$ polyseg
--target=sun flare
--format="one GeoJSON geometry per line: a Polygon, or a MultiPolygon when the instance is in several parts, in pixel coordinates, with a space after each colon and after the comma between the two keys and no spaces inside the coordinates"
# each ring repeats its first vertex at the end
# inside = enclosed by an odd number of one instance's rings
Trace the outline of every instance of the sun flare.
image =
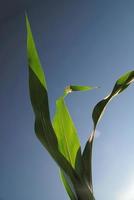
{"type": "Polygon", "coordinates": [[[131,184],[129,185],[125,188],[123,189],[125,190],[122,190],[118,198],[118,200],[134,200],[134,181],[133,183],[129,183],[131,184]]]}

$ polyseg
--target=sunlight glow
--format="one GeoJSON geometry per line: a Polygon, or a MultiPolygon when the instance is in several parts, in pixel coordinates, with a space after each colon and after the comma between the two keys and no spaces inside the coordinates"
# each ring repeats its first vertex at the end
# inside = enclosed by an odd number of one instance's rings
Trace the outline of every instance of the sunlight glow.
{"type": "Polygon", "coordinates": [[[121,191],[120,194],[117,199],[120,200],[134,200],[134,181],[132,184],[132,182],[129,184],[128,185],[125,189],[124,187],[124,190],[121,191]]]}

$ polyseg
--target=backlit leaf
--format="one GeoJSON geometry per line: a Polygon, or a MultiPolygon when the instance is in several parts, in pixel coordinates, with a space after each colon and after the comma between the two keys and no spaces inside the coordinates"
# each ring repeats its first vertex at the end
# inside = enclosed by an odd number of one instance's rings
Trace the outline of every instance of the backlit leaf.
{"type": "MultiPolygon", "coordinates": [[[[68,94],[74,91],[84,91],[94,89],[93,87],[87,86],[75,86],[69,85],[71,86],[66,87],[64,91],[64,95],[57,99],[56,104],[56,110],[55,115],[53,121],[53,126],[58,139],[58,142],[60,151],[70,163],[72,166],[72,167],[76,169],[77,173],[81,176],[82,176],[82,169],[81,152],[81,148],[79,140],[77,133],[77,131],[72,120],[67,107],[64,100],[64,97],[68,94]]],[[[63,172],[61,172],[61,176],[63,180],[63,183],[70,197],[70,194],[71,196],[73,192],[71,191],[73,190],[72,185],[70,187],[63,172]]]]}
{"type": "MultiPolygon", "coordinates": [[[[36,47],[34,41],[30,26],[27,16],[26,15],[27,35],[27,50],[28,60],[29,78],[29,82],[30,96],[32,105],[35,115],[35,129],[36,135],[40,141],[50,154],[59,166],[63,171],[64,173],[64,177],[66,176],[67,183],[71,183],[68,185],[73,185],[77,198],[77,200],[90,200],[93,195],[92,194],[83,180],[79,175],[72,165],[72,163],[74,167],[74,160],[72,159],[70,165],[70,160],[66,159],[64,155],[60,150],[61,150],[60,144],[58,140],[59,139],[55,133],[51,122],[49,110],[47,89],[45,77],[40,61],[36,47]]],[[[74,147],[75,151],[78,147],[77,145],[74,147]]],[[[62,106],[63,101],[59,102],[62,106]]]]}
{"type": "Polygon", "coordinates": [[[46,83],[44,73],[41,66],[37,51],[35,46],[34,41],[30,27],[30,25],[27,17],[26,16],[27,34],[27,52],[28,56],[29,76],[29,83],[30,95],[31,101],[35,115],[35,131],[38,138],[48,151],[57,163],[66,173],[71,179],[71,180],[75,182],[76,180],[77,175],[70,164],[60,152],[59,150],[57,138],[53,129],[52,124],[50,118],[48,102],[48,97],[46,83]]]}

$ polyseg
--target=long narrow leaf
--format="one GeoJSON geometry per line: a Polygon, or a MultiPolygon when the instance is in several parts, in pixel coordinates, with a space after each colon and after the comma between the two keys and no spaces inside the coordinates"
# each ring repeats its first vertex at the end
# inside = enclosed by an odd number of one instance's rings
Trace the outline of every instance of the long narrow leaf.
{"type": "Polygon", "coordinates": [[[126,73],[117,80],[111,93],[97,104],[94,108],[92,115],[93,120],[94,124],[94,129],[96,128],[97,124],[100,119],[107,104],[109,102],[113,99],[112,98],[116,96],[127,88],[134,80],[134,71],[130,71],[126,73]]]}
{"type": "Polygon", "coordinates": [[[75,168],[75,161],[77,153],[78,152],[80,147],[80,143],[78,137],[77,132],[67,108],[64,101],[64,97],[60,97],[56,102],[56,111],[53,122],[53,126],[58,139],[58,141],[60,152],[62,152],[65,157],[70,163],[72,166],[73,167],[75,168]]]}
{"type": "MultiPolygon", "coordinates": [[[[81,148],[79,140],[77,133],[77,131],[72,120],[67,107],[64,100],[64,97],[70,93],[74,91],[84,91],[94,89],[93,87],[87,86],[76,86],[69,85],[71,86],[66,87],[64,91],[64,95],[57,99],[56,104],[56,110],[53,121],[53,126],[58,139],[58,142],[60,151],[70,163],[72,167],[76,169],[77,173],[81,176],[82,176],[82,169],[81,152],[81,148]]],[[[69,185],[69,184],[65,177],[63,172],[61,170],[61,175],[63,182],[64,185],[70,197],[71,195],[72,197],[73,191],[72,185],[69,185]]]]}
{"type": "Polygon", "coordinates": [[[93,187],[92,184],[92,149],[95,132],[96,127],[103,114],[106,107],[109,102],[116,96],[120,93],[124,91],[130,84],[134,82],[134,71],[130,71],[126,73],[117,80],[111,93],[102,100],[94,107],[92,115],[94,126],[93,132],[90,137],[85,146],[85,148],[83,154],[83,158],[85,178],[86,178],[88,183],[91,188],[93,187]]]}
{"type": "Polygon", "coordinates": [[[78,199],[81,200],[90,200],[90,196],[92,196],[92,195],[82,180],[66,158],[65,157],[59,150],[59,144],[50,119],[49,109],[48,102],[48,97],[46,83],[44,74],[41,65],[34,41],[29,22],[27,17],[26,16],[27,34],[27,47],[29,75],[29,82],[30,96],[32,105],[35,115],[35,131],[37,136],[41,142],[42,143],[59,166],[64,172],[68,178],[69,182],[73,185],[78,199]]]}
{"type": "MultiPolygon", "coordinates": [[[[81,158],[81,153],[79,140],[77,134],[77,132],[67,108],[64,101],[64,97],[60,97],[56,102],[56,112],[53,121],[53,127],[57,136],[58,140],[59,148],[60,151],[65,157],[69,162],[74,169],[75,169],[75,162],[77,154],[78,151],[79,155],[79,161],[81,158]]],[[[69,184],[67,182],[66,177],[65,179],[64,174],[62,171],[62,176],[61,176],[66,189],[67,189],[68,194],[72,196],[73,191],[70,194],[70,190],[73,190],[72,185],[70,187],[69,184]],[[69,188],[71,189],[68,189],[69,188]]],[[[80,167],[79,165],[78,167],[80,167]]]]}
{"type": "Polygon", "coordinates": [[[60,170],[61,181],[62,181],[65,188],[71,200],[77,200],[77,197],[75,192],[74,189],[73,185],[69,184],[67,180],[68,176],[67,178],[63,170],[60,170]]]}
{"type": "Polygon", "coordinates": [[[75,181],[75,177],[77,177],[77,175],[70,164],[60,152],[58,147],[58,143],[57,138],[53,129],[52,124],[50,118],[48,102],[48,98],[47,91],[46,83],[44,73],[42,69],[37,51],[35,45],[30,26],[29,22],[27,17],[26,16],[27,34],[27,52],[28,56],[29,74],[29,81],[30,95],[31,101],[35,115],[35,131],[38,138],[58,164],[71,178],[71,180],[75,181]]]}

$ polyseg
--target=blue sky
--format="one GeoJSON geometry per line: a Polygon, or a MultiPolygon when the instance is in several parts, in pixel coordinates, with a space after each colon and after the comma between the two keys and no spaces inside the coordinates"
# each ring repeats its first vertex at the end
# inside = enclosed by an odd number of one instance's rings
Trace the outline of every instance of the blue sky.
{"type": "MultiPolygon", "coordinates": [[[[65,200],[69,199],[62,186],[58,176],[59,171],[55,163],[41,145],[35,136],[33,126],[34,118],[30,102],[28,90],[28,80],[26,50],[26,32],[24,14],[24,10],[27,9],[33,32],[44,70],[46,75],[49,94],[51,117],[54,114],[56,97],[60,96],[65,86],[72,84],[100,86],[101,88],[96,90],[83,93],[76,93],[67,97],[66,101],[73,119],[78,130],[81,143],[83,148],[92,129],[92,121],[91,116],[93,108],[97,102],[106,96],[111,90],[117,78],[127,71],[134,70],[134,0],[107,0],[63,1],[59,0],[55,1],[35,1],[33,6],[29,0],[29,4],[25,5],[19,7],[18,11],[12,9],[11,15],[6,18],[0,17],[0,64],[1,68],[0,79],[0,103],[1,101],[0,124],[0,200],[50,200],[54,199],[65,200]]],[[[93,162],[93,175],[94,189],[96,200],[134,200],[134,158],[133,154],[134,150],[134,137],[133,116],[134,110],[133,103],[134,97],[133,93],[134,89],[132,85],[123,93],[114,99],[109,105],[97,129],[99,133],[94,143],[93,162]]],[[[14,3],[13,8],[18,5],[14,3]]]]}

